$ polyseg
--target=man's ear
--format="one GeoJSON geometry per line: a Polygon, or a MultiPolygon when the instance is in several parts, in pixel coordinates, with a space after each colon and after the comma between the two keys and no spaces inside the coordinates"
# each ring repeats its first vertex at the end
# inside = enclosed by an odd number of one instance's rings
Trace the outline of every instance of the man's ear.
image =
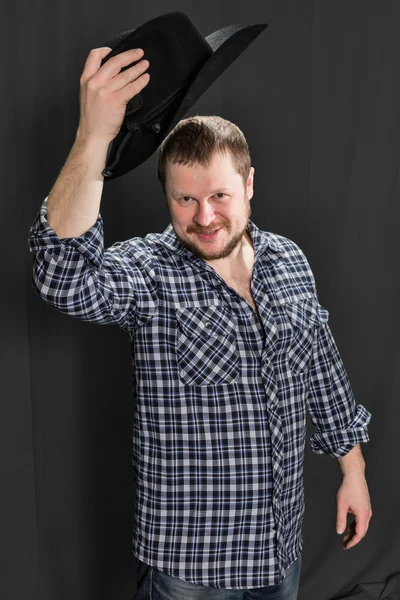
{"type": "Polygon", "coordinates": [[[254,167],[250,167],[249,176],[248,175],[247,186],[247,190],[246,190],[248,198],[251,199],[253,195],[254,191],[253,189],[254,179],[254,175],[255,171],[254,167]]]}

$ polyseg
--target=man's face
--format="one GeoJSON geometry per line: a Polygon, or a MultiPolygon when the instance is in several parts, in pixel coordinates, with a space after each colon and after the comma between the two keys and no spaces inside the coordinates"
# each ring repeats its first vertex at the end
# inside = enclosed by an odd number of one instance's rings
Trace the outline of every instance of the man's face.
{"type": "Polygon", "coordinates": [[[250,200],[253,194],[253,181],[254,167],[250,168],[246,189],[244,189],[242,176],[235,172],[230,153],[214,153],[210,166],[206,168],[199,165],[191,166],[168,163],[166,170],[166,191],[171,222],[178,239],[195,255],[203,260],[210,261],[235,256],[234,250],[238,247],[246,230],[251,213],[250,200]]]}

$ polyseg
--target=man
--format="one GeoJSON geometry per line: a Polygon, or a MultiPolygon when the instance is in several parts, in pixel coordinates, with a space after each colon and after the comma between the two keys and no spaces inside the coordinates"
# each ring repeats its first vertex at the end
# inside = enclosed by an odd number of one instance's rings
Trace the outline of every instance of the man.
{"type": "MultiPolygon", "coordinates": [[[[327,322],[329,313],[319,304],[313,275],[303,251],[289,238],[261,230],[250,220],[254,175],[246,140],[237,126],[219,117],[194,117],[180,121],[159,147],[158,173],[172,222],[161,235],[152,233],[115,244],[105,251],[99,206],[107,147],[120,117],[116,106],[129,96],[118,71],[125,57],[116,55],[99,69],[103,49],[90,54],[81,81],[81,119],[73,149],[59,177],[31,228],[30,248],[34,253],[33,288],[46,303],[73,317],[99,324],[116,324],[128,334],[133,354],[133,391],[136,401],[134,432],[134,461],[137,495],[133,542],[138,570],[138,600],[150,592],[152,599],[204,598],[245,599],[247,588],[253,599],[282,598],[296,600],[301,563],[304,498],[302,470],[306,430],[306,407],[318,431],[311,438],[312,451],[338,457],[344,476],[338,495],[338,524],[345,524],[348,509],[357,515],[356,544],[365,534],[371,513],[359,442],[369,442],[367,427],[371,414],[361,405],[357,406],[347,375],[327,322]]],[[[136,64],[136,91],[146,84],[140,74],[144,67],[136,64]]]]}

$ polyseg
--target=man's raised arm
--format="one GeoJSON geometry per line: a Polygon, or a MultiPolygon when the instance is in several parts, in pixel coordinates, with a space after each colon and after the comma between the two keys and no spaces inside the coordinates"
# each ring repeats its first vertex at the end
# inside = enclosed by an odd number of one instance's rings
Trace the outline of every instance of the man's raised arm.
{"type": "Polygon", "coordinates": [[[132,67],[120,73],[122,68],[142,57],[143,51],[131,50],[115,55],[100,67],[102,59],[112,50],[107,47],[93,50],[88,55],[80,81],[80,120],[74,144],[66,162],[47,199],[47,221],[59,238],[78,237],[92,227],[96,221],[99,213],[104,180],[102,173],[105,165],[109,143],[115,138],[119,131],[124,117],[127,102],[147,85],[150,77],[142,72],[149,66],[145,61],[138,62],[132,67]]]}

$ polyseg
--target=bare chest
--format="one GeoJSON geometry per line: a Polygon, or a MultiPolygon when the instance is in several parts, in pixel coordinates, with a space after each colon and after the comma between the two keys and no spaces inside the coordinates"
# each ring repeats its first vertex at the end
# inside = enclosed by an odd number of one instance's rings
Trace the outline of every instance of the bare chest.
{"type": "Polygon", "coordinates": [[[228,278],[222,276],[228,286],[232,287],[236,291],[247,301],[259,318],[260,316],[256,304],[252,295],[251,288],[251,275],[241,276],[242,277],[228,278]]]}

